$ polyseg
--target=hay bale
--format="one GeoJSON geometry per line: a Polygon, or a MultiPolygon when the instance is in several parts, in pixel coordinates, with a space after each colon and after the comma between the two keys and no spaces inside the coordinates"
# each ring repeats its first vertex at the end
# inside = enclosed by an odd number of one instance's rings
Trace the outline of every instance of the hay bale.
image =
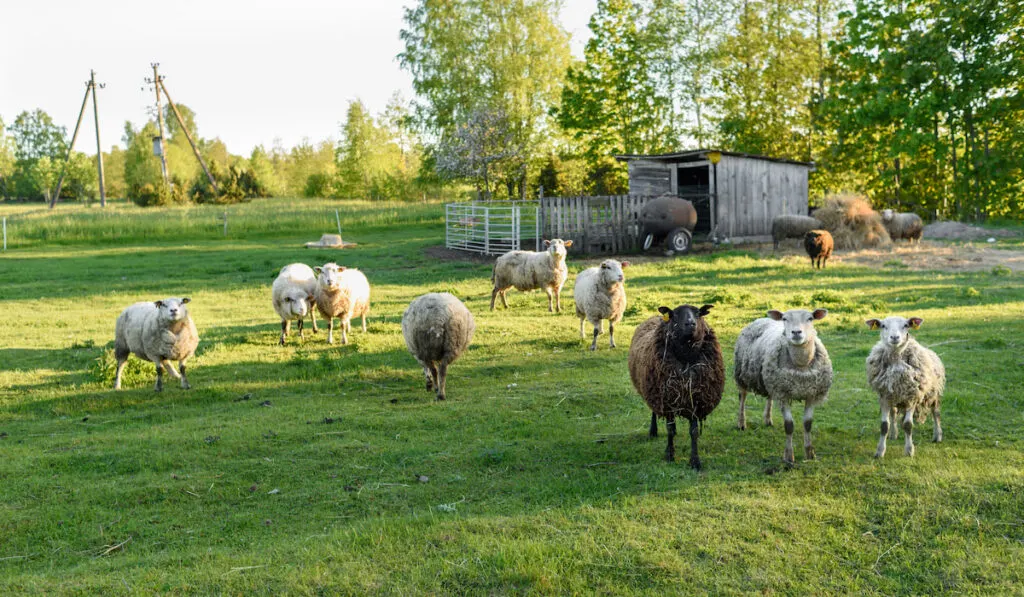
{"type": "Polygon", "coordinates": [[[826,198],[822,207],[814,211],[812,216],[820,220],[833,237],[837,249],[851,250],[855,249],[887,247],[891,245],[891,239],[882,221],[881,215],[872,209],[870,202],[865,197],[858,195],[833,195],[826,198]]]}

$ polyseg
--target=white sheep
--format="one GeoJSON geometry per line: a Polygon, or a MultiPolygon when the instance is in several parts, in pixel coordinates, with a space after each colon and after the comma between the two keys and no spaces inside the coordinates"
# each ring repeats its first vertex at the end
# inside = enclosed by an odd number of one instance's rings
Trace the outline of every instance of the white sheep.
{"type": "Polygon", "coordinates": [[[919,244],[923,234],[924,223],[921,217],[914,213],[898,213],[891,209],[885,209],[881,213],[883,223],[893,242],[902,239],[907,239],[912,245],[915,241],[919,244]]]}
{"type": "Polygon", "coordinates": [[[871,330],[880,330],[880,339],[866,359],[866,366],[868,381],[873,390],[878,394],[881,414],[880,437],[875,457],[882,458],[886,450],[886,439],[890,429],[890,416],[895,439],[897,410],[903,413],[902,427],[905,433],[905,454],[912,457],[915,451],[912,436],[915,411],[919,422],[923,422],[929,409],[934,417],[934,442],[942,442],[940,411],[941,398],[945,384],[945,371],[942,361],[935,352],[919,344],[908,332],[912,329],[918,329],[924,320],[918,317],[907,318],[892,316],[883,320],[871,319],[865,321],[871,330]]]}
{"type": "Polygon", "coordinates": [[[448,293],[429,293],[414,299],[404,313],[401,324],[403,336],[410,352],[422,366],[426,380],[426,390],[436,390],[436,400],[445,400],[447,368],[465,351],[471,341],[475,328],[475,323],[471,313],[459,299],[448,293]]]}
{"type": "Polygon", "coordinates": [[[352,269],[332,263],[314,268],[318,276],[315,297],[317,306],[322,316],[328,319],[328,343],[333,344],[334,317],[340,318],[342,340],[342,344],[348,344],[348,333],[351,329],[351,318],[361,317],[363,333],[367,331],[366,316],[369,312],[370,288],[367,278],[358,269],[352,269]]]}
{"type": "Polygon", "coordinates": [[[773,248],[777,250],[779,245],[780,241],[789,238],[804,238],[805,234],[812,230],[824,228],[824,224],[816,218],[808,216],[796,215],[780,215],[773,219],[772,226],[773,248]]]}
{"type": "Polygon", "coordinates": [[[312,268],[302,263],[294,263],[283,267],[273,283],[272,290],[272,301],[275,311],[281,318],[281,326],[282,330],[279,343],[284,346],[290,327],[291,320],[298,320],[298,329],[301,338],[303,334],[304,319],[308,313],[311,320],[314,334],[318,332],[315,316],[315,309],[314,304],[317,285],[317,278],[312,268]]]}
{"type": "Polygon", "coordinates": [[[584,319],[593,325],[593,341],[590,347],[591,352],[596,350],[597,338],[601,331],[601,321],[605,319],[609,320],[610,347],[614,348],[614,325],[621,320],[626,307],[625,278],[622,270],[630,264],[626,261],[620,262],[613,259],[609,259],[602,262],[600,266],[585,269],[577,275],[574,288],[574,297],[576,314],[580,319],[580,339],[584,338],[584,319]]]}
{"type": "Polygon", "coordinates": [[[114,389],[120,389],[123,369],[130,354],[134,353],[138,358],[155,363],[157,377],[155,391],[163,391],[163,369],[179,380],[183,389],[189,389],[190,385],[187,380],[185,363],[195,352],[199,339],[195,325],[185,305],[191,301],[187,298],[169,298],[152,302],[138,302],[124,309],[117,319],[115,327],[115,356],[117,360],[114,389]],[[179,361],[180,374],[173,367],[171,360],[179,361]]]}
{"type": "Polygon", "coordinates": [[[811,435],[814,408],[826,399],[833,379],[833,370],[830,358],[814,327],[814,321],[823,319],[828,313],[824,308],[812,311],[791,310],[784,313],[774,310],[767,312],[768,317],[757,319],[742,330],[736,342],[734,360],[734,377],[739,390],[739,406],[738,427],[745,430],[745,404],[748,391],[767,397],[764,420],[766,426],[772,426],[771,408],[773,400],[778,400],[784,418],[786,437],[784,460],[788,465],[794,462],[792,439],[794,425],[791,410],[791,402],[804,401],[804,414],[803,418],[805,459],[815,459],[811,435]]]}
{"type": "Polygon", "coordinates": [[[506,293],[508,289],[514,286],[517,290],[524,291],[543,288],[548,295],[550,312],[554,311],[553,302],[557,305],[557,311],[561,312],[560,296],[561,290],[568,276],[565,260],[566,256],[566,249],[573,245],[573,240],[543,240],[546,250],[541,252],[525,251],[511,251],[498,257],[492,273],[493,286],[490,309],[494,310],[496,297],[500,294],[503,306],[507,309],[506,293]]]}

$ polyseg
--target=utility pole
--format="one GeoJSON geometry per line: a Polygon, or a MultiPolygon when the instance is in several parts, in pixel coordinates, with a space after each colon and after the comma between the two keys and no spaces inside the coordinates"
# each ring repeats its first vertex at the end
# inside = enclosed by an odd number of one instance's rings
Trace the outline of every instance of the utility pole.
{"type": "Polygon", "coordinates": [[[215,192],[219,194],[219,189],[211,173],[200,154],[184,121],[166,89],[166,86],[162,83],[162,77],[159,81],[160,88],[163,89],[165,95],[175,117],[178,122],[181,129],[189,143],[196,157],[203,169],[209,181],[215,192]]]}
{"type": "Polygon", "coordinates": [[[98,107],[96,93],[97,84],[100,88],[105,88],[105,84],[98,84],[95,81],[95,72],[90,70],[90,80],[89,85],[92,92],[97,151],[97,162],[98,176],[99,192],[101,207],[106,207],[105,196],[105,182],[101,143],[100,138],[100,130],[98,118],[98,107]]]}
{"type": "Polygon", "coordinates": [[[153,79],[145,78],[146,83],[152,84],[154,88],[156,97],[156,107],[159,132],[159,153],[161,161],[162,173],[165,185],[169,187],[168,169],[166,159],[166,150],[165,131],[161,101],[161,87],[163,78],[158,73],[159,63],[150,63],[153,70],[153,79]]]}
{"type": "Polygon", "coordinates": [[[49,207],[52,210],[55,206],[58,199],[67,168],[80,127],[89,96],[92,90],[91,81],[86,81],[86,90],[71,141],[68,148],[66,159],[56,186],[53,196],[50,198],[49,207]]]}

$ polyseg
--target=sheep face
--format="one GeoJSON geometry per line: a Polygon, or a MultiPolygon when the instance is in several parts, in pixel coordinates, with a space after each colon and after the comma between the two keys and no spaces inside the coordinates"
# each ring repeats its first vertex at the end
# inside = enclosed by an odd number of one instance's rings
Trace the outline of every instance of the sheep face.
{"type": "Polygon", "coordinates": [[[625,279],[622,269],[629,266],[629,261],[620,262],[615,260],[610,259],[603,261],[599,268],[599,274],[604,286],[610,286],[617,283],[624,283],[625,279]]]}
{"type": "Polygon", "coordinates": [[[318,284],[322,287],[329,290],[336,290],[340,287],[341,281],[340,274],[347,269],[343,266],[339,266],[335,263],[328,263],[323,266],[314,268],[314,270],[318,275],[318,284]]]}
{"type": "Polygon", "coordinates": [[[664,321],[668,324],[666,334],[666,345],[674,347],[688,345],[702,340],[703,332],[707,326],[699,325],[700,319],[707,315],[713,307],[710,303],[699,307],[687,304],[671,309],[664,306],[658,308],[664,321]]]}
{"type": "Polygon", "coordinates": [[[563,241],[562,239],[553,239],[551,240],[544,240],[544,245],[547,251],[556,263],[564,261],[567,253],[566,249],[574,245],[572,240],[563,241]]]}
{"type": "Polygon", "coordinates": [[[793,346],[803,346],[809,342],[813,342],[816,337],[816,331],[814,327],[814,321],[823,319],[827,314],[827,309],[817,309],[813,311],[797,309],[784,312],[772,310],[767,313],[768,318],[783,323],[783,337],[793,346]]]}
{"type": "Polygon", "coordinates": [[[310,309],[313,297],[300,289],[293,289],[283,297],[283,307],[285,312],[290,314],[294,318],[301,318],[306,316],[310,309]]]}
{"type": "Polygon", "coordinates": [[[905,318],[896,316],[892,316],[884,319],[884,320],[872,319],[867,320],[866,323],[871,330],[880,330],[880,334],[881,340],[884,344],[893,348],[900,349],[905,346],[910,337],[909,332],[913,329],[918,329],[924,319],[917,317],[905,318]]]}
{"type": "Polygon", "coordinates": [[[890,209],[885,209],[881,211],[881,215],[883,222],[888,222],[892,220],[894,216],[894,210],[890,209]]]}
{"type": "Polygon", "coordinates": [[[185,320],[188,316],[188,312],[185,305],[190,302],[190,298],[185,297],[183,298],[168,298],[156,301],[154,304],[158,308],[160,321],[170,323],[185,320]]]}

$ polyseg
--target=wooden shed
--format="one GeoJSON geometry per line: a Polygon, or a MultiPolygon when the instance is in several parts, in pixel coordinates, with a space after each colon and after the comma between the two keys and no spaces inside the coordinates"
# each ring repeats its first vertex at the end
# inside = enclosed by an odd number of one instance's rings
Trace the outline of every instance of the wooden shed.
{"type": "Polygon", "coordinates": [[[615,158],[628,163],[629,195],[657,196],[667,194],[677,195],[693,201],[699,215],[695,233],[705,233],[719,240],[741,241],[746,240],[766,240],[770,238],[772,219],[778,215],[789,214],[808,215],[808,174],[815,169],[813,163],[724,151],[703,149],[675,153],[652,155],[622,155],[615,158]]]}

